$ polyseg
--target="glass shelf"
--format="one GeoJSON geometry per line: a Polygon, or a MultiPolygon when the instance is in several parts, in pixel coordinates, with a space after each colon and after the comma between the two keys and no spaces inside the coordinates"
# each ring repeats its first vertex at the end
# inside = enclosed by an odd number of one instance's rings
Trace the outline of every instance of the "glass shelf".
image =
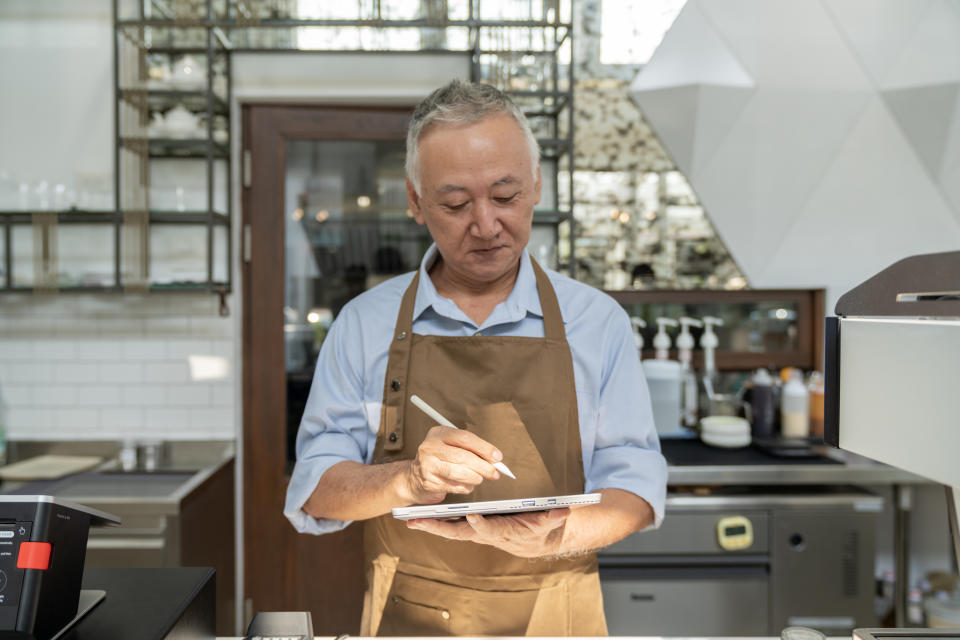
{"type": "Polygon", "coordinates": [[[216,212],[196,211],[176,211],[151,210],[149,213],[150,222],[158,224],[170,223],[183,224],[205,224],[209,221],[216,225],[222,225],[227,226],[231,223],[229,216],[223,213],[216,212]]]}
{"type": "MultiPolygon", "coordinates": [[[[54,213],[58,216],[58,224],[85,223],[97,222],[112,223],[118,219],[118,214],[114,211],[95,211],[75,209],[47,211],[37,211],[37,213],[54,213]]],[[[12,224],[32,224],[34,210],[2,210],[0,214],[0,224],[7,220],[12,224]]]]}
{"type": "Polygon", "coordinates": [[[229,106],[226,101],[215,92],[208,92],[205,88],[191,89],[163,89],[146,86],[120,89],[119,94],[120,98],[131,103],[136,104],[145,97],[151,110],[171,107],[182,104],[192,111],[206,110],[208,95],[212,98],[215,115],[229,115],[229,106]]]}
{"type": "Polygon", "coordinates": [[[219,159],[226,159],[229,155],[229,147],[225,144],[202,138],[151,138],[135,136],[120,137],[122,146],[140,154],[147,147],[149,158],[195,158],[202,159],[207,158],[208,149],[212,151],[212,157],[219,159]]]}
{"type": "MultiPolygon", "coordinates": [[[[36,211],[0,210],[0,291],[5,293],[45,291],[70,292],[122,292],[130,285],[117,261],[117,241],[123,247],[130,229],[126,223],[128,215],[137,216],[136,212],[92,211],[72,209],[60,211],[36,211]],[[41,264],[37,258],[40,254],[49,255],[41,264]]],[[[212,234],[214,256],[220,259],[212,264],[213,274],[210,280],[195,270],[196,280],[178,279],[171,282],[151,283],[145,287],[134,286],[132,290],[193,291],[229,291],[228,266],[230,217],[223,212],[153,210],[145,217],[155,229],[171,229],[176,237],[163,245],[180,253],[188,246],[195,252],[189,257],[194,269],[200,264],[204,275],[207,270],[208,235],[212,234]]],[[[162,241],[165,232],[159,232],[162,241]]]]}

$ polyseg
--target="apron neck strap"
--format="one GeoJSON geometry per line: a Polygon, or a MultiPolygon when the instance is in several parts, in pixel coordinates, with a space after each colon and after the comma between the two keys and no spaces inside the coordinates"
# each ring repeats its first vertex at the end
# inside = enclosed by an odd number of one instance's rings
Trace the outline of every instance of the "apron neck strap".
{"type": "MultiPolygon", "coordinates": [[[[546,273],[531,255],[530,260],[534,272],[544,320],[544,334],[547,339],[560,340],[565,341],[565,331],[563,325],[563,321],[555,291],[546,273]]],[[[394,338],[402,334],[411,336],[412,332],[413,313],[420,276],[419,268],[403,296],[397,320],[394,338]]]]}
{"type": "Polygon", "coordinates": [[[531,255],[530,259],[534,272],[543,315],[545,337],[549,339],[565,341],[566,337],[559,305],[555,291],[547,275],[531,255]]]}
{"type": "Polygon", "coordinates": [[[406,290],[403,296],[398,314],[394,336],[395,339],[402,334],[407,336],[412,335],[413,309],[414,309],[420,276],[419,268],[415,273],[411,283],[406,290]]]}

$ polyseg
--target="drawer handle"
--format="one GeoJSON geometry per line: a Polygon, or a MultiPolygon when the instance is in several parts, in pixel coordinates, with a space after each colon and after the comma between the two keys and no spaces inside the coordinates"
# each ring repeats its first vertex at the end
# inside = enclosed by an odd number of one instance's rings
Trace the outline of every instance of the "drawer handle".
{"type": "Polygon", "coordinates": [[[108,550],[106,551],[121,550],[163,550],[165,543],[163,539],[151,538],[120,538],[98,539],[92,537],[88,540],[87,549],[108,550]]]}
{"type": "Polygon", "coordinates": [[[633,601],[637,601],[650,602],[654,601],[655,598],[653,594],[645,594],[631,593],[630,598],[633,601]]]}

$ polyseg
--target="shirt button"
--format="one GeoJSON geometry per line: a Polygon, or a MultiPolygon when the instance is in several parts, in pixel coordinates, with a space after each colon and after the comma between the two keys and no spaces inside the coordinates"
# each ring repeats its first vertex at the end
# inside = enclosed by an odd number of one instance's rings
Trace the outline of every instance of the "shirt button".
{"type": "Polygon", "coordinates": [[[395,391],[399,391],[401,388],[401,383],[399,379],[395,379],[391,380],[390,385],[391,390],[395,391]]]}
{"type": "Polygon", "coordinates": [[[481,336],[482,338],[483,334],[481,330],[480,332],[479,330],[473,334],[475,338],[476,337],[481,336]]]}
{"type": "Polygon", "coordinates": [[[405,331],[401,331],[397,336],[397,340],[400,341],[404,340],[407,336],[407,334],[405,331]]]}
{"type": "Polygon", "coordinates": [[[445,610],[444,609],[441,613],[441,617],[445,620],[449,620],[450,619],[450,615],[449,611],[445,610]]]}

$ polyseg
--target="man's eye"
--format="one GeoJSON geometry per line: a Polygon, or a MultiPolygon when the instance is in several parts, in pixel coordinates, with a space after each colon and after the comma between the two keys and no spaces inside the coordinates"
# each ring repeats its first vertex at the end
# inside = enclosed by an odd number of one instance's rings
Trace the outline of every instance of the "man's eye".
{"type": "Polygon", "coordinates": [[[449,203],[444,205],[447,209],[454,210],[459,210],[466,206],[467,202],[463,202],[459,203],[455,203],[457,204],[449,203]]]}
{"type": "Polygon", "coordinates": [[[498,196],[493,199],[497,202],[505,204],[510,202],[517,198],[520,193],[515,193],[508,196],[498,196]]]}

